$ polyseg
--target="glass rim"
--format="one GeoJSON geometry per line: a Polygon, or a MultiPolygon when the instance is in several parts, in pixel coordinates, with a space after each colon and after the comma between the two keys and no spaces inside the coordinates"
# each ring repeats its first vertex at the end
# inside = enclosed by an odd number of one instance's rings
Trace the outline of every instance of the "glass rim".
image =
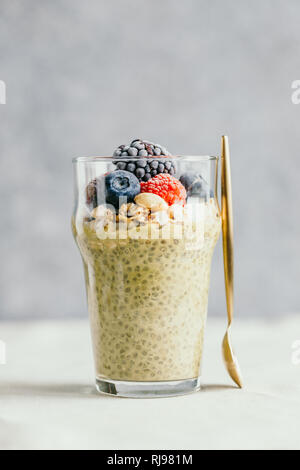
{"type": "Polygon", "coordinates": [[[143,157],[139,156],[118,157],[114,156],[94,156],[74,157],[72,160],[73,163],[91,163],[106,162],[123,161],[121,160],[128,161],[137,161],[143,159],[164,160],[166,159],[178,161],[193,161],[202,162],[215,161],[219,160],[219,156],[201,155],[176,155],[158,156],[152,155],[154,156],[147,156],[143,157]]]}

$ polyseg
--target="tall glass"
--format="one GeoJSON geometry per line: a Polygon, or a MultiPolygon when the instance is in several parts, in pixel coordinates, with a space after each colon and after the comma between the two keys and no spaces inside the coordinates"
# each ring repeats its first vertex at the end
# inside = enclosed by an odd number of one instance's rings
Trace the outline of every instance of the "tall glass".
{"type": "MultiPolygon", "coordinates": [[[[81,254],[84,268],[96,373],[96,385],[99,392],[129,397],[181,395],[200,389],[200,372],[207,308],[211,261],[214,248],[220,234],[221,220],[216,191],[218,158],[207,156],[178,156],[168,158],[174,168],[174,177],[186,184],[187,198],[184,204],[157,204],[142,193],[135,198],[135,202],[120,198],[119,204],[108,204],[105,176],[116,169],[113,157],[83,157],[74,159],[75,205],[72,221],[73,234],[81,254]]],[[[154,157],[158,161],[167,157],[154,157]]]]}

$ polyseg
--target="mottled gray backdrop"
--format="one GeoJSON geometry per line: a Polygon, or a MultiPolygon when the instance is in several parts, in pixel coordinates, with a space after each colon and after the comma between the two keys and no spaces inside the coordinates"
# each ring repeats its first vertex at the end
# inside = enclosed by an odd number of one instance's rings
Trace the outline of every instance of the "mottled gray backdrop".
{"type": "MultiPolygon", "coordinates": [[[[234,194],[236,249],[236,313],[242,316],[276,316],[300,310],[300,223],[299,219],[300,173],[299,137],[300,123],[300,107],[291,103],[291,83],[300,77],[300,0],[58,0],[46,1],[26,0],[0,0],[0,79],[7,83],[7,105],[0,105],[1,191],[1,302],[0,319],[36,317],[43,318],[86,316],[85,294],[81,261],[71,235],[72,185],[71,157],[79,155],[109,154],[116,145],[138,137],[160,142],[176,153],[219,154],[220,134],[227,133],[231,139],[234,194]]],[[[220,242],[213,262],[210,315],[225,315],[220,242]]]]}

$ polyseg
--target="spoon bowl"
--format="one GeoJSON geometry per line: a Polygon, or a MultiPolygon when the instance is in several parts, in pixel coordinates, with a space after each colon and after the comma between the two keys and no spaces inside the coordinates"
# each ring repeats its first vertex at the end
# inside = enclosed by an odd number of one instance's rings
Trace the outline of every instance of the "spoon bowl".
{"type": "Polygon", "coordinates": [[[222,350],[224,363],[227,370],[230,376],[235,383],[241,388],[243,387],[242,379],[241,374],[240,368],[236,357],[233,350],[231,342],[230,329],[231,327],[229,326],[226,331],[222,344],[222,350]]]}

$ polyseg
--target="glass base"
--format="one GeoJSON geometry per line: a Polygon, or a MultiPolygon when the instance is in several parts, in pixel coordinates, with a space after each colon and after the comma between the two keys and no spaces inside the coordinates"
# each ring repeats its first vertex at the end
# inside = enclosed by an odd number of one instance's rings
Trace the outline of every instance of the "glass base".
{"type": "Polygon", "coordinates": [[[132,398],[157,398],[177,396],[188,394],[200,390],[200,377],[196,378],[176,381],[137,382],[131,381],[121,381],[102,379],[96,379],[96,387],[98,392],[110,395],[132,398]]]}

